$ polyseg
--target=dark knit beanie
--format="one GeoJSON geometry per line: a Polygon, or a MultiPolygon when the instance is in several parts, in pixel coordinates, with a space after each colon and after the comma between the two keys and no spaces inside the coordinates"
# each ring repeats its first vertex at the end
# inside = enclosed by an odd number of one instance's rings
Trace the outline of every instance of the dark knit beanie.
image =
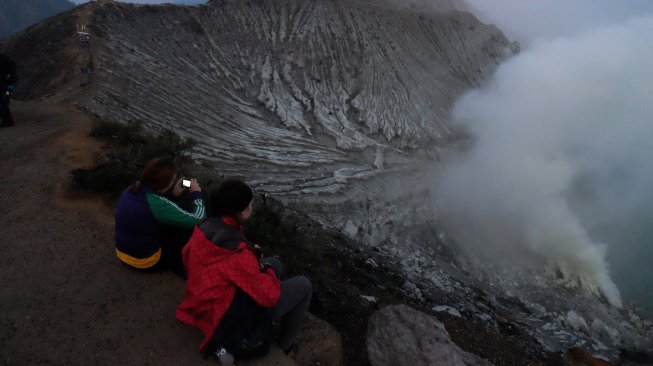
{"type": "Polygon", "coordinates": [[[237,214],[245,210],[253,198],[253,191],[247,184],[240,180],[235,179],[231,179],[225,181],[217,188],[212,191],[210,200],[211,204],[211,212],[213,216],[229,216],[233,217],[237,214]]]}

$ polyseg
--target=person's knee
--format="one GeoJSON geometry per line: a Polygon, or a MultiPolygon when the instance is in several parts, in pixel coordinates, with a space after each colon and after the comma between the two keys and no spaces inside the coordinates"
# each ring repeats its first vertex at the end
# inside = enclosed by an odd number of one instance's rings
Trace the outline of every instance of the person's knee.
{"type": "Polygon", "coordinates": [[[297,285],[303,294],[309,295],[313,293],[313,288],[312,284],[309,279],[305,276],[297,276],[297,285]]]}

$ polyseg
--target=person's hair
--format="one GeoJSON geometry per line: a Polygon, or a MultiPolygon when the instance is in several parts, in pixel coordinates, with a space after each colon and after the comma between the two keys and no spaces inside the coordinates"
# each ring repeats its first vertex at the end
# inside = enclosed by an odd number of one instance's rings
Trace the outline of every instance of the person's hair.
{"type": "Polygon", "coordinates": [[[235,179],[228,179],[222,183],[219,187],[213,190],[210,197],[210,208],[213,216],[225,216],[234,217],[239,213],[246,209],[253,198],[253,191],[246,183],[241,180],[235,179]]]}
{"type": "Polygon", "coordinates": [[[157,157],[159,158],[154,158],[148,161],[143,170],[141,180],[133,184],[129,187],[130,191],[135,192],[139,190],[141,185],[142,185],[152,190],[157,191],[164,189],[171,183],[177,173],[177,167],[172,158],[166,157],[157,157]]]}

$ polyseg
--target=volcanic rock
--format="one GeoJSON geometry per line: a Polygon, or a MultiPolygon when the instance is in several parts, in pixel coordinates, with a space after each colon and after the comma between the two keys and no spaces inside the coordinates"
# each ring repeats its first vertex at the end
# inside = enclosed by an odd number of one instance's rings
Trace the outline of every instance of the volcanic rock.
{"type": "Polygon", "coordinates": [[[388,306],[378,311],[369,320],[367,344],[370,363],[374,366],[466,366],[473,365],[488,366],[492,364],[475,355],[464,351],[454,344],[444,326],[435,318],[404,305],[388,306]]]}

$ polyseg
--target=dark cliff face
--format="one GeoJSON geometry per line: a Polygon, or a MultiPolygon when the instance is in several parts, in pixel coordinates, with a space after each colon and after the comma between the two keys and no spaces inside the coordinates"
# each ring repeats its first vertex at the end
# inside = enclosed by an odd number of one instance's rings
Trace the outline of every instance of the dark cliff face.
{"type": "Polygon", "coordinates": [[[73,8],[76,5],[67,0],[0,0],[0,39],[8,37],[18,32],[31,25],[35,24],[48,17],[73,8]]]}

